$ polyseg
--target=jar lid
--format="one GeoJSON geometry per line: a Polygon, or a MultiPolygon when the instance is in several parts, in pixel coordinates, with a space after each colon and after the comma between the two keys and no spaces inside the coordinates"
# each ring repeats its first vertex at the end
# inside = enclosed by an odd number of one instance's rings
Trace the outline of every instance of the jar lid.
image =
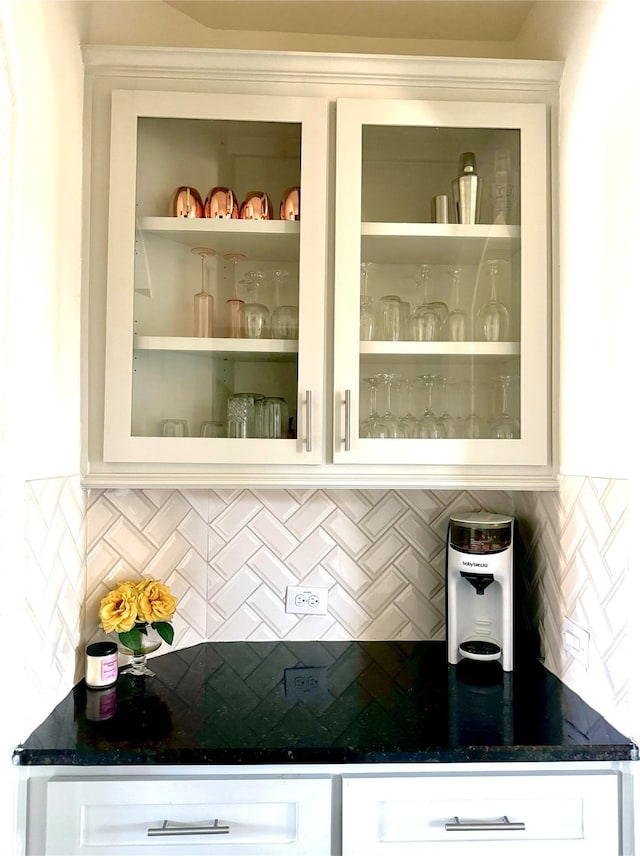
{"type": "Polygon", "coordinates": [[[88,645],[86,649],[87,655],[97,657],[107,656],[117,652],[117,644],[113,642],[96,642],[88,645]]]}

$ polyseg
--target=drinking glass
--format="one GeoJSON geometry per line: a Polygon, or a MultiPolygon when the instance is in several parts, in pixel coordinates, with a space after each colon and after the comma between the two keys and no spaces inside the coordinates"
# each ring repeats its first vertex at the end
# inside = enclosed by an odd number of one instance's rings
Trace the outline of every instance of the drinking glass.
{"type": "Polygon", "coordinates": [[[400,297],[393,295],[385,295],[380,300],[381,339],[388,341],[401,341],[403,337],[403,323],[404,311],[402,306],[403,302],[400,297]]]}
{"type": "Polygon", "coordinates": [[[499,260],[491,260],[487,262],[490,276],[490,300],[483,304],[476,314],[476,338],[482,341],[489,341],[494,342],[507,340],[509,328],[509,313],[504,304],[498,301],[497,278],[500,264],[499,260]]]}
{"type": "Polygon", "coordinates": [[[409,319],[409,338],[413,341],[437,341],[441,336],[441,330],[446,321],[448,314],[448,307],[441,301],[428,301],[429,264],[421,264],[418,278],[418,283],[420,291],[419,303],[409,319]]]}
{"type": "Polygon", "coordinates": [[[216,437],[220,438],[225,436],[225,427],[223,423],[214,421],[203,421],[200,426],[200,436],[208,438],[216,437]]]}
{"type": "Polygon", "coordinates": [[[185,437],[189,436],[188,420],[184,419],[165,419],[162,423],[162,436],[167,437],[185,437]]]}
{"type": "Polygon", "coordinates": [[[400,426],[402,434],[405,438],[414,438],[418,436],[417,431],[418,418],[412,413],[413,405],[413,397],[414,387],[413,380],[409,377],[401,377],[398,382],[400,389],[400,411],[403,415],[400,418],[400,426]]]}
{"type": "Polygon", "coordinates": [[[375,317],[373,309],[373,299],[368,294],[368,276],[370,267],[370,263],[364,262],[360,265],[361,271],[360,310],[360,341],[370,341],[374,339],[375,329],[375,317]]]}
{"type": "Polygon", "coordinates": [[[216,250],[205,247],[194,247],[190,252],[201,257],[201,291],[194,295],[194,336],[209,338],[213,337],[213,312],[214,308],[212,295],[208,293],[206,285],[206,276],[205,265],[207,257],[215,255],[216,250]]]}
{"type": "Polygon", "coordinates": [[[228,322],[227,335],[231,338],[244,338],[245,332],[244,309],[245,301],[238,297],[237,284],[237,266],[239,262],[245,260],[246,256],[240,253],[226,253],[223,258],[231,263],[233,272],[233,289],[234,297],[226,300],[227,310],[227,318],[228,322]]]}
{"type": "Polygon", "coordinates": [[[285,399],[281,397],[265,397],[260,403],[259,409],[260,417],[260,437],[269,439],[286,437],[288,425],[288,408],[285,399]]]}
{"type": "Polygon", "coordinates": [[[255,436],[255,396],[250,393],[237,393],[230,396],[227,401],[227,436],[231,438],[247,438],[255,436]]]}
{"type": "Polygon", "coordinates": [[[437,379],[436,375],[426,374],[417,376],[417,379],[425,385],[426,393],[426,398],[425,409],[420,419],[418,420],[416,428],[417,436],[421,438],[437,439],[445,436],[441,422],[436,416],[433,409],[432,400],[433,388],[437,379]]]}
{"type": "Polygon", "coordinates": [[[364,438],[382,438],[385,436],[384,431],[379,414],[377,410],[376,397],[377,389],[381,382],[380,376],[373,376],[362,380],[362,383],[368,386],[369,400],[369,413],[361,423],[360,428],[360,436],[364,438]]]}
{"type": "Polygon", "coordinates": [[[449,339],[452,341],[467,341],[469,334],[469,321],[468,314],[460,307],[459,286],[460,276],[463,268],[455,267],[449,271],[452,281],[452,298],[453,308],[449,313],[448,319],[449,333],[449,339]]]}
{"type": "Polygon", "coordinates": [[[443,430],[443,436],[447,438],[455,438],[455,422],[449,411],[449,387],[451,383],[447,377],[438,377],[437,382],[442,388],[442,412],[439,417],[443,430]]]}
{"type": "Polygon", "coordinates": [[[509,414],[508,397],[508,393],[512,378],[511,376],[503,375],[495,378],[500,396],[500,413],[492,425],[492,433],[495,438],[500,439],[518,439],[520,436],[520,424],[518,420],[509,414]]]}
{"type": "Polygon", "coordinates": [[[482,437],[482,421],[475,411],[476,387],[471,381],[462,381],[458,383],[458,393],[462,411],[459,436],[463,438],[476,439],[482,437]]]}
{"type": "Polygon", "coordinates": [[[280,288],[285,285],[288,278],[288,272],[284,270],[274,270],[272,273],[272,280],[275,291],[275,307],[271,316],[271,332],[273,338],[290,339],[298,339],[298,306],[285,304],[281,306],[280,299],[280,288]]]}
{"type": "Polygon", "coordinates": [[[381,415],[380,420],[385,438],[397,439],[403,436],[399,419],[393,412],[391,402],[392,385],[402,377],[399,373],[389,372],[383,372],[378,375],[384,384],[386,391],[386,407],[385,412],[381,415]]]}
{"type": "Polygon", "coordinates": [[[267,306],[258,302],[258,294],[259,288],[264,286],[265,280],[265,272],[256,270],[248,272],[246,283],[249,299],[244,306],[244,332],[246,338],[260,339],[269,338],[271,317],[267,306]]]}

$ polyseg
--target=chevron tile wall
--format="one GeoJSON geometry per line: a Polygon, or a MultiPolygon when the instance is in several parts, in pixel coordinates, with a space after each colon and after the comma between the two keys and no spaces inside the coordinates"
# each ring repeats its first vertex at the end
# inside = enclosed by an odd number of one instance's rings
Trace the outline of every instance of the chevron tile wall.
{"type": "Polygon", "coordinates": [[[34,594],[29,604],[30,618],[47,646],[52,683],[64,684],[64,692],[82,675],[83,663],[76,655],[88,641],[99,636],[96,617],[99,600],[117,580],[138,574],[155,576],[168,583],[179,598],[174,648],[185,648],[204,640],[324,640],[443,639],[445,635],[444,595],[445,540],[449,515],[455,511],[484,509],[517,515],[520,524],[522,577],[526,587],[531,622],[540,635],[547,666],[621,728],[626,709],[628,689],[625,664],[629,633],[625,594],[627,563],[626,482],[565,477],[558,492],[339,490],[92,490],[84,494],[72,478],[34,483],[30,492],[27,536],[31,573],[47,585],[47,599],[34,594]],[[328,588],[329,613],[325,616],[297,616],[283,612],[286,585],[304,583],[328,588]],[[590,630],[592,643],[589,670],[577,665],[562,648],[562,622],[565,615],[590,630]],[[50,593],[58,594],[53,616],[50,593]]]}

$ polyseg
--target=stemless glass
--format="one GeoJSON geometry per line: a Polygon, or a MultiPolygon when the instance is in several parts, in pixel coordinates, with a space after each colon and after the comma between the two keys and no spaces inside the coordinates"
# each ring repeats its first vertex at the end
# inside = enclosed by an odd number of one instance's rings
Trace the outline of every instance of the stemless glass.
{"type": "Polygon", "coordinates": [[[269,439],[286,437],[288,425],[288,407],[283,397],[266,397],[261,401],[259,407],[260,417],[260,437],[269,439]]]}
{"type": "Polygon", "coordinates": [[[449,313],[448,319],[449,335],[450,341],[467,341],[469,334],[469,319],[467,314],[460,306],[459,286],[460,276],[462,272],[462,267],[455,267],[450,270],[450,274],[452,281],[452,298],[453,308],[449,313]]]}
{"type": "Polygon", "coordinates": [[[271,315],[271,333],[273,338],[290,339],[298,339],[298,306],[289,304],[280,304],[280,295],[281,287],[285,286],[288,278],[288,272],[284,270],[274,270],[272,273],[272,280],[275,291],[275,307],[271,315]]]}
{"type": "Polygon", "coordinates": [[[482,341],[489,341],[494,342],[507,340],[509,329],[509,314],[505,305],[498,301],[497,280],[500,260],[489,260],[487,263],[490,276],[490,299],[479,308],[476,317],[476,338],[482,341]]]}
{"type": "Polygon", "coordinates": [[[405,313],[403,307],[403,302],[399,296],[393,295],[385,295],[380,300],[380,305],[381,339],[388,341],[401,341],[403,337],[403,320],[405,313]]]}
{"type": "Polygon", "coordinates": [[[200,436],[207,438],[220,438],[225,436],[225,427],[223,423],[215,421],[203,421],[200,426],[200,436]]]}
{"type": "Polygon", "coordinates": [[[230,396],[227,401],[227,436],[231,438],[239,438],[246,439],[255,435],[255,395],[248,393],[237,393],[230,396]]]}
{"type": "Polygon", "coordinates": [[[244,332],[246,338],[259,339],[269,338],[271,317],[267,306],[257,301],[258,289],[264,285],[265,275],[263,271],[250,271],[247,275],[246,283],[249,299],[244,306],[244,332]]]}
{"type": "Polygon", "coordinates": [[[165,419],[162,423],[162,436],[167,437],[185,437],[189,436],[188,420],[184,419],[165,419]]]}

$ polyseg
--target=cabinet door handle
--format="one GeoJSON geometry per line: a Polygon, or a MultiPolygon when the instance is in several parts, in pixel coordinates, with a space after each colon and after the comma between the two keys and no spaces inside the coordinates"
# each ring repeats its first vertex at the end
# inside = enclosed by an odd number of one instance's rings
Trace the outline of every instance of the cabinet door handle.
{"type": "Polygon", "coordinates": [[[351,432],[351,389],[345,389],[345,451],[349,452],[351,449],[351,440],[350,436],[351,432]]]}
{"type": "Polygon", "coordinates": [[[230,826],[220,824],[219,820],[216,819],[212,821],[204,824],[195,824],[166,820],[165,819],[161,827],[151,827],[147,829],[147,836],[151,837],[156,836],[175,836],[225,834],[230,834],[230,826]]]}
{"type": "Polygon", "coordinates": [[[449,832],[454,831],[480,832],[487,831],[512,831],[517,830],[521,831],[525,830],[525,823],[518,821],[510,821],[506,815],[500,819],[494,820],[470,819],[461,819],[457,816],[454,817],[454,823],[445,823],[445,831],[449,832]]]}
{"type": "Polygon", "coordinates": [[[307,389],[305,395],[306,417],[306,442],[305,446],[306,452],[312,452],[312,391],[307,389]]]}

